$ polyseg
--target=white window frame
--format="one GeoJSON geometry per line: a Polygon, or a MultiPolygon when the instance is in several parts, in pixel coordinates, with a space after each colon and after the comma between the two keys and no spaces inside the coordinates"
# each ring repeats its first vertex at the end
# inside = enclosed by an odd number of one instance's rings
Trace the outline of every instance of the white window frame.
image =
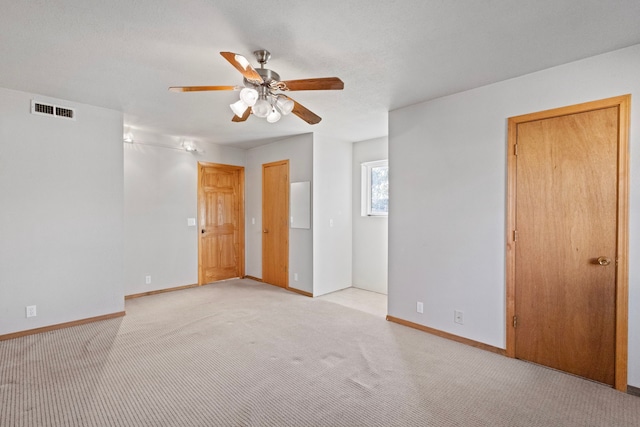
{"type": "Polygon", "coordinates": [[[378,217],[388,217],[388,212],[371,212],[371,172],[373,168],[380,167],[388,167],[388,160],[381,160],[361,163],[361,216],[378,217]]]}

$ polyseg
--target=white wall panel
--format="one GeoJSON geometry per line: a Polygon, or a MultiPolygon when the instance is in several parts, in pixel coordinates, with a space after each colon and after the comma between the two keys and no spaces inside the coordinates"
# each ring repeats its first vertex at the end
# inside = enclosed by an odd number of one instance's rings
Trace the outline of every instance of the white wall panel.
{"type": "Polygon", "coordinates": [[[188,152],[174,148],[181,146],[178,138],[136,131],[133,136],[140,144],[124,144],[124,205],[125,213],[124,262],[125,294],[128,295],[198,283],[198,226],[187,226],[187,218],[197,218],[197,162],[207,162],[243,166],[245,162],[245,150],[199,141],[195,142],[199,152],[188,152]],[[144,278],[151,275],[151,283],[147,285],[144,278]]]}
{"type": "Polygon", "coordinates": [[[353,202],[352,207],[353,229],[353,247],[352,251],[353,267],[353,275],[352,282],[354,287],[385,294],[387,293],[388,258],[388,218],[384,216],[361,216],[361,164],[365,162],[388,159],[388,138],[384,137],[371,140],[357,142],[353,144],[353,159],[352,186],[353,202]]]}
{"type": "MultiPolygon", "coordinates": [[[[309,133],[295,136],[252,149],[247,151],[246,186],[246,274],[262,279],[262,164],[288,159],[290,171],[290,182],[310,181],[313,189],[313,134],[309,133]]],[[[289,229],[289,286],[306,292],[313,293],[313,231],[314,223],[311,219],[311,229],[289,229]],[[294,279],[294,274],[298,274],[298,281],[294,279]]]]}
{"type": "Polygon", "coordinates": [[[314,134],[313,155],[313,174],[314,178],[313,193],[313,208],[314,228],[313,233],[314,297],[343,289],[351,286],[352,274],[352,143],[323,135],[314,134]]]}
{"type": "Polygon", "coordinates": [[[123,180],[122,113],[116,111],[0,88],[0,335],[118,312],[124,310],[123,265],[123,180]],[[30,114],[30,99],[76,109],[76,121],[30,114]],[[27,305],[37,305],[37,316],[26,319],[24,310],[27,305]]]}
{"type": "Polygon", "coordinates": [[[629,384],[640,387],[640,265],[636,261],[640,253],[640,158],[635,154],[640,148],[640,44],[632,47],[390,112],[390,167],[392,171],[389,228],[389,314],[394,316],[501,348],[505,348],[505,259],[506,135],[507,117],[631,93],[633,97],[630,144],[631,148],[629,358],[629,384]],[[455,309],[464,311],[464,326],[453,323],[453,313],[455,309]],[[425,314],[416,314],[416,301],[424,301],[425,314]]]}

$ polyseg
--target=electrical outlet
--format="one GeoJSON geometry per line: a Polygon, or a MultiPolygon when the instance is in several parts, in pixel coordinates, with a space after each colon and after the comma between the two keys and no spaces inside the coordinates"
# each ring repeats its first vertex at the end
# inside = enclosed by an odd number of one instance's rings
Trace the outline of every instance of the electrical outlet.
{"type": "Polygon", "coordinates": [[[419,302],[418,300],[416,307],[417,312],[421,314],[423,314],[423,302],[419,302]]]}
{"type": "Polygon", "coordinates": [[[26,306],[26,317],[28,318],[37,316],[36,306],[34,305],[32,306],[26,306]]]}
{"type": "Polygon", "coordinates": [[[463,324],[463,312],[458,310],[454,310],[454,322],[459,324],[463,324]]]}
{"type": "Polygon", "coordinates": [[[294,273],[294,281],[298,281],[298,273],[294,273]]]}
{"type": "Polygon", "coordinates": [[[146,276],[145,277],[145,283],[147,284],[151,284],[151,277],[152,276],[148,275],[146,276]]]}

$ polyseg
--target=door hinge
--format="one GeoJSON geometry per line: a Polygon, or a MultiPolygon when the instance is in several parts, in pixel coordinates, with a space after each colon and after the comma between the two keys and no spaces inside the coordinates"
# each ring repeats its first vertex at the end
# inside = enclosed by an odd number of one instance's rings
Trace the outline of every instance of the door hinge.
{"type": "Polygon", "coordinates": [[[517,156],[518,154],[518,144],[515,144],[514,147],[514,155],[517,156]]]}
{"type": "Polygon", "coordinates": [[[516,328],[517,326],[517,316],[513,316],[513,327],[516,328]]]}
{"type": "Polygon", "coordinates": [[[517,241],[518,234],[516,229],[515,231],[514,229],[513,234],[513,240],[514,242],[517,241]]]}

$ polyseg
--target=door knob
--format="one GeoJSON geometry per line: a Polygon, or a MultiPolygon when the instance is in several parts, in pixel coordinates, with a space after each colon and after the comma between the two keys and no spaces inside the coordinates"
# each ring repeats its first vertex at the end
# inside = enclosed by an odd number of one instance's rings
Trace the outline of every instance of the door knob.
{"type": "Polygon", "coordinates": [[[263,231],[264,233],[268,233],[268,229],[264,229],[263,231]]]}
{"type": "Polygon", "coordinates": [[[205,229],[202,229],[201,232],[203,235],[205,233],[205,229]]]}
{"type": "Polygon", "coordinates": [[[602,256],[598,258],[597,259],[597,263],[601,266],[607,266],[611,264],[611,260],[609,258],[602,256]]]}

